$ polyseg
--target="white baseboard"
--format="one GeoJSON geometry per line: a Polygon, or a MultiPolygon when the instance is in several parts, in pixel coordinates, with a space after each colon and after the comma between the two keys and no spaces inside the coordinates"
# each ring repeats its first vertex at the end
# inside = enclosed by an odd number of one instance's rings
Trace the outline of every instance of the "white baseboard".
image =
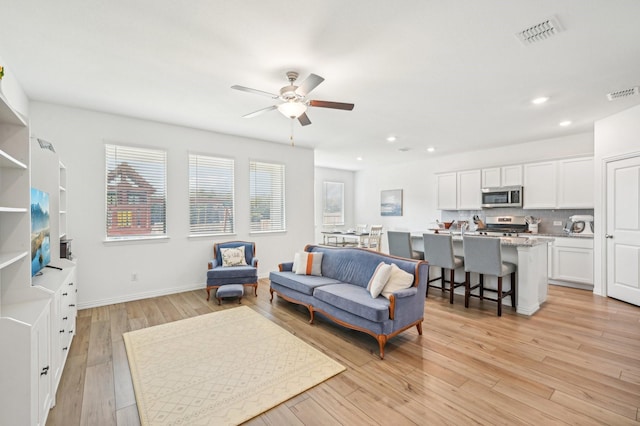
{"type": "Polygon", "coordinates": [[[78,303],[78,309],[85,309],[109,305],[114,304],[155,297],[201,289],[205,289],[206,285],[199,283],[188,286],[169,288],[141,293],[129,294],[125,296],[91,301],[88,302],[78,303]]]}

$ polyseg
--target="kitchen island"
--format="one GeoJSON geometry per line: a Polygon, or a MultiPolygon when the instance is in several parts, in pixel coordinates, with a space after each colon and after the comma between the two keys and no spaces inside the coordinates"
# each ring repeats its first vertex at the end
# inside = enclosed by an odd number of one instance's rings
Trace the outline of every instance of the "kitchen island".
{"type": "MultiPolygon", "coordinates": [[[[533,315],[546,300],[548,283],[548,244],[554,241],[551,237],[489,237],[501,239],[503,261],[517,264],[516,293],[516,310],[518,314],[529,316],[533,315]]],[[[424,247],[422,233],[412,232],[412,245],[415,251],[424,252],[424,247]]],[[[462,237],[459,233],[453,233],[454,254],[463,257],[462,237]]],[[[485,277],[485,287],[496,288],[496,277],[485,277]]],[[[476,274],[471,274],[472,285],[479,280],[476,274]]],[[[458,276],[459,272],[456,276],[456,281],[464,281],[464,276],[458,276]]],[[[505,302],[510,303],[509,297],[505,302]]],[[[433,270],[438,268],[429,268],[433,270]]]]}

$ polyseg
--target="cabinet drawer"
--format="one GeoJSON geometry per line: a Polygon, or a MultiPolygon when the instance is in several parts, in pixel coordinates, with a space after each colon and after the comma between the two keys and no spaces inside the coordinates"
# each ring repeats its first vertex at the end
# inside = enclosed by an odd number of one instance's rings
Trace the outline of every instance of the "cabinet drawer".
{"type": "Polygon", "coordinates": [[[579,238],[581,237],[573,238],[567,238],[557,237],[553,243],[553,246],[558,247],[567,247],[580,248],[593,249],[593,238],[579,238]]]}

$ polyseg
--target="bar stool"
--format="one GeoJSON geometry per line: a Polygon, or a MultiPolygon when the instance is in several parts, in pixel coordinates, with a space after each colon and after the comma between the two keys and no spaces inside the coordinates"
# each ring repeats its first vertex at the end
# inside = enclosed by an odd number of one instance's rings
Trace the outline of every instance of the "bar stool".
{"type": "Polygon", "coordinates": [[[480,300],[486,299],[498,302],[497,312],[497,316],[502,316],[502,299],[506,296],[511,296],[512,307],[516,308],[516,265],[508,262],[502,262],[501,242],[499,238],[492,237],[470,236],[465,235],[463,238],[463,248],[465,261],[466,281],[468,283],[465,288],[465,307],[469,307],[469,299],[471,295],[471,290],[479,287],[479,296],[480,300]],[[497,292],[497,298],[495,299],[484,297],[484,275],[491,275],[497,277],[497,290],[489,289],[485,290],[497,292]],[[509,291],[504,292],[502,278],[507,275],[511,275],[510,287],[509,291]],[[480,274],[478,284],[471,286],[470,281],[470,274],[472,272],[480,274]]]}
{"type": "Polygon", "coordinates": [[[422,254],[417,251],[413,250],[411,243],[411,236],[409,232],[395,231],[388,231],[387,236],[388,238],[389,254],[395,256],[417,260],[422,260],[422,254]]]}
{"type": "Polygon", "coordinates": [[[465,263],[463,258],[454,255],[453,250],[452,236],[449,234],[423,234],[424,250],[424,259],[428,262],[430,266],[436,266],[441,268],[441,276],[428,280],[426,296],[428,297],[429,287],[441,288],[442,291],[449,290],[450,304],[453,304],[455,288],[463,285],[467,286],[468,278],[463,282],[455,282],[455,270],[463,267],[465,263]],[[431,281],[441,280],[440,286],[430,284],[431,281]],[[445,270],[449,270],[449,280],[445,280],[445,270]],[[444,288],[446,282],[450,283],[449,289],[444,288]]]}

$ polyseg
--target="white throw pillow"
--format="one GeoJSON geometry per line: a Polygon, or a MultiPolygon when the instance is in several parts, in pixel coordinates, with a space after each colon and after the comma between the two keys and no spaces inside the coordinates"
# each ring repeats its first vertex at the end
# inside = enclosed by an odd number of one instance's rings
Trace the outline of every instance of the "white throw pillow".
{"type": "Polygon", "coordinates": [[[387,298],[394,292],[411,287],[414,281],[414,276],[411,274],[401,269],[395,264],[391,264],[391,273],[389,278],[383,290],[382,291],[382,295],[387,298]]]}
{"type": "Polygon", "coordinates": [[[221,248],[222,266],[225,267],[240,266],[247,265],[245,258],[245,249],[244,245],[239,247],[231,248],[221,248]]]}
{"type": "MultiPolygon", "coordinates": [[[[295,273],[301,275],[310,275],[321,276],[321,269],[322,257],[323,253],[313,252],[315,253],[305,252],[301,252],[296,255],[298,257],[298,261],[296,266],[295,273]]],[[[295,257],[294,262],[295,264],[295,257]]]]}
{"type": "Polygon", "coordinates": [[[383,262],[380,262],[370,280],[367,287],[370,293],[373,298],[377,298],[381,293],[386,284],[390,277],[392,269],[392,266],[383,262]]]}

